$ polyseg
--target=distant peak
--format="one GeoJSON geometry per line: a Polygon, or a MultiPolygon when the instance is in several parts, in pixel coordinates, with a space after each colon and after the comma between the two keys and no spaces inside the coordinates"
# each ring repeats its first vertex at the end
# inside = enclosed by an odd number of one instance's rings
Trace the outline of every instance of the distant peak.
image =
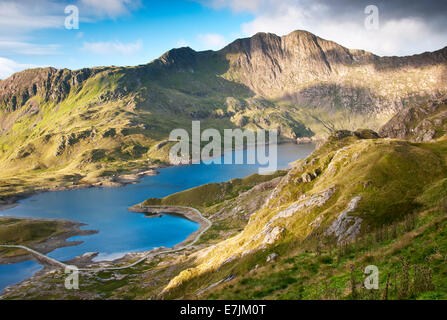
{"type": "Polygon", "coordinates": [[[188,46],[184,46],[184,47],[175,48],[168,51],[168,52],[172,51],[185,52],[196,52],[196,51],[192,49],[192,48],[188,46]]]}
{"type": "Polygon", "coordinates": [[[259,32],[255,34],[250,38],[261,37],[272,37],[270,36],[278,37],[277,35],[273,33],[263,32],[259,32]]]}
{"type": "Polygon", "coordinates": [[[277,34],[273,33],[263,32],[259,32],[255,34],[251,37],[245,39],[261,38],[263,39],[274,38],[283,38],[281,39],[299,36],[304,36],[310,38],[314,38],[318,37],[314,34],[308,31],[304,30],[296,30],[282,36],[278,36],[277,34]]]}
{"type": "Polygon", "coordinates": [[[234,41],[225,47],[222,51],[231,52],[240,51],[241,49],[250,47],[254,43],[270,44],[274,45],[286,40],[301,38],[307,41],[317,41],[318,37],[312,33],[304,30],[296,30],[284,36],[279,36],[273,33],[259,32],[250,37],[246,38],[241,38],[234,41]]]}
{"type": "Polygon", "coordinates": [[[190,65],[195,62],[197,53],[196,51],[189,47],[182,47],[178,48],[172,49],[163,54],[158,60],[164,65],[171,66],[175,65],[180,67],[184,66],[185,67],[190,65]]]}
{"type": "Polygon", "coordinates": [[[308,31],[304,30],[297,30],[293,31],[286,35],[284,37],[296,35],[307,35],[316,36],[316,35],[308,31]]]}
{"type": "Polygon", "coordinates": [[[161,57],[161,58],[166,57],[173,57],[181,55],[188,55],[196,53],[196,51],[189,47],[181,47],[179,48],[175,48],[168,51],[164,53],[161,57]]]}

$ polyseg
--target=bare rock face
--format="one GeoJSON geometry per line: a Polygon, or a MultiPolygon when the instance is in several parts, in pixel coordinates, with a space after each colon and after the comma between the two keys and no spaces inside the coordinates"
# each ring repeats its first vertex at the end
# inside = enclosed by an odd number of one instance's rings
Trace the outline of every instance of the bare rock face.
{"type": "Polygon", "coordinates": [[[307,196],[304,198],[299,200],[291,205],[286,209],[273,216],[267,224],[266,227],[268,227],[274,222],[279,219],[288,218],[292,216],[296,213],[305,210],[309,210],[316,207],[321,207],[329,200],[336,190],[335,186],[332,186],[319,193],[313,195],[307,196]]]}
{"type": "Polygon", "coordinates": [[[419,116],[415,108],[409,108],[411,109],[406,109],[401,112],[394,117],[384,126],[379,131],[381,136],[384,137],[403,139],[407,138],[411,134],[409,124],[413,122],[418,120],[419,116]]]}
{"type": "Polygon", "coordinates": [[[298,213],[308,211],[314,208],[318,207],[322,207],[331,197],[335,193],[336,189],[333,185],[319,193],[312,195],[306,197],[294,203],[287,208],[281,211],[271,218],[264,227],[251,241],[256,241],[262,237],[263,237],[262,246],[260,247],[266,247],[276,242],[286,230],[282,227],[273,225],[276,221],[289,218],[298,213]]]}
{"type": "Polygon", "coordinates": [[[386,124],[381,128],[379,132],[382,137],[401,139],[408,139],[415,142],[427,142],[432,140],[445,134],[447,119],[447,96],[421,106],[416,106],[403,110],[397,114],[386,124]]]}
{"type": "Polygon", "coordinates": [[[282,37],[267,33],[259,33],[250,38],[238,39],[220,51],[229,62],[229,72],[223,77],[240,82],[249,87],[256,94],[267,97],[290,101],[299,105],[328,108],[332,110],[340,108],[373,115],[390,116],[411,102],[427,101],[447,92],[447,84],[444,80],[447,74],[447,47],[439,51],[406,57],[382,57],[360,50],[350,50],[331,41],[325,40],[305,31],[296,31],[282,37]]]}
{"type": "Polygon", "coordinates": [[[306,31],[296,31],[283,37],[268,33],[259,33],[250,38],[236,40],[221,51],[224,55],[235,55],[236,59],[232,59],[230,68],[238,72],[241,80],[256,92],[266,94],[276,88],[295,88],[302,83],[310,82],[316,80],[328,80],[334,72],[342,71],[344,67],[352,64],[355,60],[366,63],[374,60],[374,55],[359,51],[351,51],[333,42],[324,40],[306,31]],[[253,77],[254,72],[258,77],[253,77]]]}
{"type": "Polygon", "coordinates": [[[44,101],[51,100],[58,102],[64,99],[68,94],[72,87],[78,86],[90,77],[103,70],[99,68],[89,68],[73,71],[66,69],[44,68],[37,69],[31,69],[16,73],[9,78],[0,82],[0,106],[8,111],[14,111],[24,105],[32,96],[39,95],[44,97],[44,101]]]}
{"type": "Polygon", "coordinates": [[[314,180],[315,178],[313,174],[308,173],[304,173],[301,178],[304,183],[308,183],[314,180]]]}
{"type": "Polygon", "coordinates": [[[278,254],[274,253],[273,253],[269,255],[268,254],[266,261],[268,263],[270,263],[276,261],[277,257],[278,259],[278,254]]]}
{"type": "Polygon", "coordinates": [[[334,235],[338,243],[354,240],[356,236],[360,233],[361,224],[363,220],[362,218],[348,215],[357,209],[358,202],[362,199],[358,196],[353,198],[348,205],[348,207],[345,211],[341,213],[327,230],[324,234],[329,236],[334,235]]]}
{"type": "Polygon", "coordinates": [[[266,234],[263,241],[263,245],[269,245],[274,243],[279,239],[281,235],[284,231],[284,228],[276,226],[276,227],[270,229],[266,234]]]}

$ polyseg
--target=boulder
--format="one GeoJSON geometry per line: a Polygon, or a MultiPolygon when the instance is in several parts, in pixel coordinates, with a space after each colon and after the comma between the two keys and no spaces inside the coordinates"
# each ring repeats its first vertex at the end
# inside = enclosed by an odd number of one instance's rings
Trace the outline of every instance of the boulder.
{"type": "Polygon", "coordinates": [[[276,260],[278,256],[279,255],[275,253],[271,253],[273,254],[268,255],[266,261],[268,263],[270,263],[276,261],[276,260]]]}

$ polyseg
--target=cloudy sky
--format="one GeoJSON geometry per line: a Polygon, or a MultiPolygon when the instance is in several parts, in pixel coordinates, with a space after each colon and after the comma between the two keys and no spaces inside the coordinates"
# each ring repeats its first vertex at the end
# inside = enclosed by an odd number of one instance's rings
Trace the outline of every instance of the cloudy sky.
{"type": "Polygon", "coordinates": [[[335,41],[350,48],[364,49],[380,55],[406,55],[436,50],[447,46],[447,1],[443,0],[232,0],[18,0],[0,0],[0,79],[4,79],[13,73],[30,67],[45,66],[65,67],[73,69],[104,65],[134,65],[147,63],[173,47],[189,46],[196,50],[219,49],[237,38],[250,36],[258,32],[271,32],[282,36],[296,29],[308,30],[321,37],[335,41]],[[79,29],[67,29],[66,20],[72,26],[73,4],[79,13],[79,29]]]}

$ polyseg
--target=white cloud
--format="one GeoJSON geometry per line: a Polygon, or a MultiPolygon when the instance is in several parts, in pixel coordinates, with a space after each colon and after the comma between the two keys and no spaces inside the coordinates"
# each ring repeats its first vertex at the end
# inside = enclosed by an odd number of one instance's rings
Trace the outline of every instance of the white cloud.
{"type": "Polygon", "coordinates": [[[24,70],[24,69],[36,67],[35,65],[27,64],[21,64],[14,61],[6,58],[0,57],[0,79],[5,79],[7,78],[14,73],[17,72],[24,70]]]}
{"type": "Polygon", "coordinates": [[[139,8],[141,5],[141,0],[77,0],[76,2],[65,0],[66,1],[43,0],[36,1],[34,0],[18,0],[14,1],[8,0],[0,0],[0,34],[27,32],[40,29],[53,28],[63,28],[66,15],[64,9],[68,5],[76,5],[79,9],[79,14],[81,21],[88,22],[93,22],[98,19],[111,18],[116,18],[120,16],[130,14],[131,11],[139,8]]]}
{"type": "Polygon", "coordinates": [[[204,49],[214,49],[212,50],[220,49],[225,46],[227,42],[225,38],[222,35],[209,33],[207,34],[200,34],[198,35],[198,39],[202,45],[204,49]]]}
{"type": "MultiPolygon", "coordinates": [[[[25,54],[42,54],[55,49],[52,45],[31,45],[29,42],[34,40],[31,33],[37,30],[59,28],[64,28],[64,23],[66,18],[65,9],[66,5],[76,5],[79,9],[79,17],[81,22],[87,23],[91,23],[101,19],[112,18],[117,18],[118,16],[130,14],[131,11],[137,9],[141,6],[141,0],[57,0],[41,0],[37,1],[33,0],[0,0],[0,40],[10,43],[26,41],[27,45],[19,44],[18,50],[25,54]]],[[[0,51],[1,54],[8,54],[8,52],[0,51]]],[[[81,37],[83,33],[78,33],[77,37],[81,37]]],[[[8,46],[5,43],[3,47],[8,46]]]]}
{"type": "Polygon", "coordinates": [[[57,54],[60,46],[56,44],[38,44],[18,41],[14,41],[0,40],[0,49],[3,54],[15,54],[38,55],[48,55],[57,54]]]}
{"type": "Polygon", "coordinates": [[[139,0],[80,0],[80,6],[89,10],[94,14],[100,16],[106,16],[110,17],[115,18],[122,15],[126,15],[130,13],[130,11],[140,7],[141,3],[139,0]]]}
{"type": "Polygon", "coordinates": [[[436,50],[444,47],[447,43],[447,36],[438,34],[432,31],[429,26],[419,19],[415,18],[406,18],[386,21],[381,23],[379,30],[368,30],[360,23],[348,20],[341,21],[314,19],[315,15],[310,11],[304,11],[295,7],[287,7],[274,14],[264,14],[257,17],[252,21],[242,25],[242,30],[248,37],[258,32],[272,32],[280,35],[284,35],[298,29],[307,30],[323,38],[334,41],[351,49],[361,49],[369,51],[379,55],[408,55],[423,52],[429,50],[436,50]]]}
{"type": "Polygon", "coordinates": [[[27,1],[18,2],[8,1],[0,1],[0,34],[6,34],[30,31],[40,29],[62,27],[64,22],[63,7],[51,1],[42,0],[38,4],[27,1]],[[45,7],[45,11],[41,9],[45,7]]]}
{"type": "Polygon", "coordinates": [[[255,19],[242,25],[242,30],[245,34],[250,36],[258,32],[268,32],[275,33],[279,35],[284,35],[298,28],[298,26],[303,25],[306,21],[308,16],[311,16],[310,12],[301,9],[293,6],[281,6],[273,12],[271,11],[258,15],[255,19]]]}
{"type": "Polygon", "coordinates": [[[242,0],[244,1],[238,0],[196,0],[201,3],[212,7],[216,9],[222,9],[220,8],[230,7],[233,11],[238,12],[246,11],[253,12],[258,12],[261,7],[264,4],[269,1],[263,0],[242,0]]]}
{"type": "Polygon", "coordinates": [[[142,49],[142,40],[138,40],[133,43],[123,43],[119,41],[101,42],[84,42],[83,46],[80,50],[88,51],[92,53],[103,55],[116,54],[127,55],[125,56],[134,54],[142,49]]]}
{"type": "Polygon", "coordinates": [[[444,47],[447,43],[447,37],[433,32],[424,22],[416,18],[406,18],[402,19],[392,20],[382,23],[379,30],[373,30],[369,31],[359,26],[352,23],[327,25],[316,29],[316,31],[323,37],[333,40],[350,48],[357,48],[366,50],[381,55],[409,55],[426,51],[433,51],[444,47]]]}

